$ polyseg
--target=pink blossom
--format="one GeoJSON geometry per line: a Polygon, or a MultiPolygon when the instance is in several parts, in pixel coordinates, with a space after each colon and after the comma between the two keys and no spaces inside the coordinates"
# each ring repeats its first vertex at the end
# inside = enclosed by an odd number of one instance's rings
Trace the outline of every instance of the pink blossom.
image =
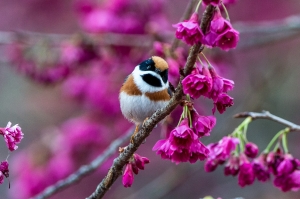
{"type": "Polygon", "coordinates": [[[1,128],[0,130],[0,134],[2,134],[9,150],[12,151],[16,150],[18,148],[17,144],[19,144],[22,139],[24,134],[22,133],[21,129],[17,124],[13,126],[10,125],[13,123],[9,122],[5,128],[1,128]]]}
{"type": "Polygon", "coordinates": [[[205,41],[204,43],[209,46],[212,47],[218,46],[219,47],[223,50],[227,51],[232,48],[236,48],[239,38],[239,32],[232,28],[232,26],[229,21],[223,18],[220,12],[221,11],[217,11],[214,16],[213,21],[212,19],[210,29],[208,32],[205,36],[205,41]]]}
{"type": "Polygon", "coordinates": [[[210,71],[212,78],[212,88],[210,92],[205,96],[216,101],[218,97],[221,93],[226,93],[230,90],[232,90],[234,86],[234,82],[231,80],[221,77],[216,73],[214,69],[211,68],[209,71],[210,71]]]}
{"type": "Polygon", "coordinates": [[[135,153],[133,156],[134,158],[135,165],[136,165],[138,169],[144,170],[144,165],[149,163],[150,162],[148,158],[144,157],[141,156],[135,153]]]}
{"type": "Polygon", "coordinates": [[[277,176],[274,180],[274,185],[279,188],[282,190],[280,191],[286,192],[291,190],[294,191],[298,191],[300,188],[300,170],[297,170],[287,175],[283,175],[277,176]]]}
{"type": "Polygon", "coordinates": [[[8,167],[9,165],[7,161],[2,161],[0,164],[0,183],[1,185],[4,181],[4,175],[7,179],[9,176],[9,171],[8,167]]]}
{"type": "Polygon", "coordinates": [[[196,162],[198,160],[204,160],[208,156],[209,150],[205,146],[205,145],[198,140],[198,137],[188,125],[188,120],[184,119],[179,126],[170,132],[168,139],[163,140],[159,140],[154,146],[152,150],[157,151],[157,154],[161,155],[161,159],[168,159],[177,164],[181,162],[186,162],[188,161],[192,163],[196,162]]]}
{"type": "Polygon", "coordinates": [[[214,102],[214,106],[212,110],[213,113],[215,113],[216,109],[218,110],[220,114],[224,113],[227,107],[229,107],[233,105],[234,104],[233,100],[234,99],[225,93],[221,93],[218,97],[216,101],[214,102]]]}
{"type": "Polygon", "coordinates": [[[224,136],[218,143],[214,143],[210,144],[207,146],[210,151],[209,155],[209,159],[216,159],[222,161],[220,162],[224,162],[227,158],[228,159],[231,154],[231,152],[235,150],[238,143],[239,143],[239,139],[234,137],[228,136],[224,136]]]}
{"type": "Polygon", "coordinates": [[[247,157],[251,158],[255,158],[257,155],[259,151],[259,150],[256,144],[252,143],[253,142],[248,142],[245,146],[245,152],[244,152],[247,157]]]}
{"type": "Polygon", "coordinates": [[[205,136],[209,136],[212,129],[215,126],[216,122],[216,118],[213,116],[202,116],[197,113],[194,110],[192,113],[193,119],[192,117],[193,124],[194,130],[195,128],[195,133],[200,137],[205,136]]]}
{"type": "Polygon", "coordinates": [[[191,146],[192,142],[198,138],[198,137],[194,132],[189,126],[189,122],[188,119],[184,119],[180,124],[180,125],[170,132],[170,134],[169,139],[171,144],[171,148],[175,150],[186,148],[187,149],[191,146]]]}
{"type": "Polygon", "coordinates": [[[279,150],[275,152],[269,152],[266,157],[266,161],[269,171],[273,173],[274,175],[278,175],[277,169],[279,165],[283,160],[284,159],[283,157],[283,153],[279,150]]]}
{"type": "Polygon", "coordinates": [[[284,158],[278,165],[277,170],[277,174],[278,176],[283,175],[287,175],[293,172],[297,169],[298,165],[296,160],[291,156],[293,155],[287,154],[283,156],[285,157],[284,158]]]}
{"type": "Polygon", "coordinates": [[[208,159],[205,163],[204,167],[206,172],[211,172],[215,170],[219,164],[219,161],[216,159],[208,159]]]}
{"type": "Polygon", "coordinates": [[[216,39],[216,45],[222,49],[222,50],[227,51],[236,47],[239,40],[239,32],[233,29],[229,30],[225,33],[221,35],[219,35],[216,39]]]}
{"type": "Polygon", "coordinates": [[[190,147],[190,152],[191,154],[189,160],[190,163],[194,163],[198,160],[202,160],[201,161],[206,159],[207,158],[209,153],[209,149],[201,142],[198,139],[194,141],[190,147]]]}
{"type": "Polygon", "coordinates": [[[3,174],[6,178],[9,177],[9,171],[8,167],[9,165],[7,161],[2,161],[0,164],[0,173],[4,173],[3,174]]]}
{"type": "Polygon", "coordinates": [[[193,45],[202,42],[203,38],[203,34],[199,26],[198,18],[198,14],[196,13],[194,13],[189,20],[185,20],[185,21],[172,25],[177,29],[176,32],[176,38],[181,39],[185,42],[190,45],[193,45]]]}
{"type": "Polygon", "coordinates": [[[251,185],[254,182],[255,178],[255,177],[252,165],[247,159],[245,155],[243,154],[241,154],[240,159],[240,169],[238,177],[238,182],[241,187],[243,187],[247,185],[251,185]]]}
{"type": "Polygon", "coordinates": [[[189,94],[192,98],[196,99],[200,97],[202,95],[207,95],[207,93],[211,90],[212,84],[211,78],[207,76],[200,74],[191,74],[189,75],[183,79],[182,83],[183,87],[183,90],[185,94],[189,94]]]}
{"type": "Polygon", "coordinates": [[[252,164],[253,166],[253,170],[255,175],[258,180],[264,182],[270,179],[270,173],[267,167],[266,163],[264,159],[265,159],[264,155],[259,156],[257,159],[254,159],[252,164]]]}
{"type": "Polygon", "coordinates": [[[131,187],[131,184],[132,186],[134,180],[134,176],[132,168],[132,164],[131,163],[127,163],[129,164],[126,164],[125,170],[123,174],[123,177],[122,182],[124,187],[131,187]]]}
{"type": "Polygon", "coordinates": [[[234,176],[238,174],[239,170],[239,157],[234,155],[232,155],[229,159],[224,168],[224,173],[227,177],[227,175],[231,175],[234,176]]]}

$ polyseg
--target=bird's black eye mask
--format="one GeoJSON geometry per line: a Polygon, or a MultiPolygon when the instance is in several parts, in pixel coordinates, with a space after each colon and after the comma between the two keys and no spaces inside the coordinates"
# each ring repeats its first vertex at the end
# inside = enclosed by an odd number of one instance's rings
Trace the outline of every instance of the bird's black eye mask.
{"type": "Polygon", "coordinates": [[[166,83],[168,80],[168,70],[161,71],[156,68],[155,65],[154,61],[150,58],[151,59],[148,59],[139,64],[139,69],[142,71],[152,71],[158,74],[162,77],[163,82],[166,83]]]}

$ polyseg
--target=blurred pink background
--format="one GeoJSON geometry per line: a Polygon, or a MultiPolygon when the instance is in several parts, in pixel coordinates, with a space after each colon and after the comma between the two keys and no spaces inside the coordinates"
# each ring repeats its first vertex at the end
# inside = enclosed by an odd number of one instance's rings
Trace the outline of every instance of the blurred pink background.
{"type": "MultiPolygon", "coordinates": [[[[300,59],[299,55],[300,31],[294,36],[284,40],[280,40],[265,44],[242,48],[242,45],[251,40],[255,40],[256,35],[241,34],[240,47],[227,53],[218,51],[215,54],[218,59],[226,60],[227,68],[223,69],[226,77],[235,80],[235,88],[231,93],[235,100],[235,105],[227,110],[223,115],[217,114],[217,124],[210,137],[203,139],[204,143],[216,142],[223,136],[231,133],[242,120],[232,118],[233,114],[244,111],[256,111],[267,110],[294,123],[300,124],[299,104],[300,94],[299,89],[300,59]]],[[[163,160],[152,151],[152,147],[160,137],[160,127],[157,127],[138,151],[139,154],[148,157],[151,161],[142,172],[135,176],[135,182],[131,188],[124,188],[120,177],[115,183],[104,198],[143,199],[163,199],[199,198],[209,195],[226,199],[237,197],[249,198],[278,199],[288,198],[293,199],[300,198],[300,193],[296,192],[283,193],[273,186],[272,182],[261,183],[256,181],[254,185],[243,188],[239,187],[236,178],[224,176],[222,167],[211,173],[206,173],[203,168],[203,161],[195,164],[184,163],[176,165],[169,161],[163,160]]],[[[8,64],[4,45],[0,45],[0,53],[0,94],[0,126],[5,126],[8,121],[20,124],[24,133],[24,138],[17,151],[11,153],[9,160],[41,138],[41,134],[53,131],[67,119],[81,115],[86,111],[85,107],[69,99],[63,94],[61,86],[43,86],[31,81],[19,74],[8,64]]],[[[75,12],[74,1],[46,0],[42,1],[34,0],[0,0],[0,12],[2,16],[0,22],[0,41],[4,43],[1,32],[22,30],[36,32],[49,33],[72,34],[81,30],[78,24],[78,18],[75,12]]],[[[279,0],[269,1],[249,0],[240,0],[229,8],[232,24],[252,24],[267,21],[279,20],[292,15],[300,15],[300,0],[294,0],[285,1],[279,0]]],[[[102,172],[97,172],[85,178],[80,182],[50,198],[56,199],[63,198],[81,199],[90,195],[104,176],[106,171],[112,160],[110,159],[103,167],[102,172]]],[[[261,150],[266,146],[274,134],[284,127],[271,121],[258,120],[252,123],[249,127],[248,139],[258,144],[261,150]]],[[[163,8],[166,16],[172,24],[179,21],[188,1],[174,0],[166,0],[166,6],[163,8]]],[[[290,150],[295,157],[300,158],[299,147],[300,135],[292,133],[288,137],[290,150]]],[[[10,199],[12,189],[8,189],[7,180],[0,188],[0,198],[10,199]]],[[[5,142],[0,140],[0,160],[4,160],[7,156],[5,142]]],[[[11,187],[14,187],[14,169],[15,165],[10,165],[11,187]]],[[[204,100],[202,108],[208,115],[212,107],[204,100]]],[[[121,131],[123,124],[115,124],[113,120],[109,125],[121,125],[117,127],[121,131]]],[[[111,139],[119,136],[109,135],[111,139]]],[[[134,61],[132,68],[138,64],[134,61]]],[[[124,123],[129,127],[124,118],[124,123]]],[[[32,155],[38,156],[38,152],[32,155]]],[[[120,112],[115,114],[119,116],[120,112]]]]}

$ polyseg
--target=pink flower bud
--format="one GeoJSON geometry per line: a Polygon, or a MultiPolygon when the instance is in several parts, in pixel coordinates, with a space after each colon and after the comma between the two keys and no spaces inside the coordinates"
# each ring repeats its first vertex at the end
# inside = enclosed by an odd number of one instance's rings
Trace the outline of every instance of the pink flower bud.
{"type": "Polygon", "coordinates": [[[259,150],[256,144],[252,143],[253,142],[248,142],[245,146],[245,150],[244,154],[245,153],[247,157],[251,158],[255,158],[257,155],[259,151],[259,150]]]}
{"type": "Polygon", "coordinates": [[[240,169],[238,177],[238,182],[241,187],[243,187],[247,185],[251,185],[254,182],[255,178],[255,177],[252,165],[247,159],[244,154],[241,154],[240,159],[240,169]]]}
{"type": "Polygon", "coordinates": [[[134,176],[131,163],[128,163],[126,166],[123,176],[122,182],[125,188],[126,187],[131,187],[131,184],[132,186],[134,180],[134,176]]]}
{"type": "Polygon", "coordinates": [[[144,157],[141,156],[135,153],[133,156],[134,156],[135,164],[138,168],[139,169],[144,170],[144,165],[149,163],[150,162],[148,158],[144,157]]]}

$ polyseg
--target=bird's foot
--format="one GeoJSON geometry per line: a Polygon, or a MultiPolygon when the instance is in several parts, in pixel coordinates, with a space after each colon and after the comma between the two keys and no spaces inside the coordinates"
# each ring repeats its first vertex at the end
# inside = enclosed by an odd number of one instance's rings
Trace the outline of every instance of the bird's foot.
{"type": "Polygon", "coordinates": [[[135,131],[134,132],[132,136],[131,135],[130,143],[134,144],[132,143],[134,143],[133,139],[136,134],[137,134],[139,129],[139,125],[136,125],[135,131]]]}

